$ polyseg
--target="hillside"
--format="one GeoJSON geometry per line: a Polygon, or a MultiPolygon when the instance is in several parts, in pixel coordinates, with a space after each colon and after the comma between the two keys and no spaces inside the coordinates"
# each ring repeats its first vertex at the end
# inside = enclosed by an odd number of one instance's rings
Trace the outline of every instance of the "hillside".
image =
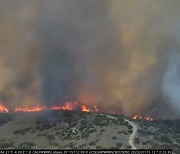
{"type": "Polygon", "coordinates": [[[12,149],[16,148],[27,149],[92,149],[131,149],[129,142],[130,137],[133,131],[133,127],[126,120],[133,122],[137,127],[137,132],[135,135],[135,139],[133,143],[137,149],[150,149],[148,148],[158,149],[173,148],[177,154],[179,153],[180,141],[180,121],[161,121],[161,120],[150,122],[143,120],[132,120],[131,118],[125,117],[122,115],[108,115],[95,113],[91,113],[76,111],[41,111],[43,112],[25,113],[16,113],[6,114],[0,113],[0,149],[12,149]]]}

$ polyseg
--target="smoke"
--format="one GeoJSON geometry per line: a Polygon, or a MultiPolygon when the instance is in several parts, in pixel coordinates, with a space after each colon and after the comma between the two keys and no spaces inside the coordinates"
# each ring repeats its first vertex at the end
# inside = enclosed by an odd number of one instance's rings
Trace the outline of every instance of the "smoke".
{"type": "Polygon", "coordinates": [[[147,114],[159,116],[176,117],[180,113],[178,93],[179,85],[171,82],[171,78],[175,78],[179,84],[178,73],[178,67],[175,69],[178,64],[178,58],[169,58],[179,56],[179,54],[171,51],[179,51],[180,36],[178,32],[180,19],[179,14],[179,8],[180,4],[179,0],[170,1],[166,0],[154,0],[150,1],[138,0],[103,1],[91,0],[76,0],[72,1],[68,0],[54,1],[43,0],[21,1],[6,0],[0,2],[0,31],[1,35],[0,42],[0,100],[5,103],[10,107],[21,106],[32,106],[39,103],[44,103],[49,106],[67,101],[78,101],[85,104],[94,104],[105,110],[109,110],[114,111],[128,115],[139,114],[147,114]]]}
{"type": "Polygon", "coordinates": [[[172,103],[173,108],[177,111],[179,115],[180,107],[180,75],[180,53],[174,52],[172,52],[169,56],[168,63],[168,67],[165,73],[163,80],[163,92],[165,100],[166,101],[172,103]]]}

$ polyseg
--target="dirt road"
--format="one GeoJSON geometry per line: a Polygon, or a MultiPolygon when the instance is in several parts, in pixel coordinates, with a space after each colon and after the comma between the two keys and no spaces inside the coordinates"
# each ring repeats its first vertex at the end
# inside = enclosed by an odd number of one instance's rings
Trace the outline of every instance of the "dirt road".
{"type": "MultiPolygon", "coordinates": [[[[132,148],[133,149],[137,149],[134,145],[134,141],[137,131],[137,126],[132,122],[126,119],[124,120],[129,123],[133,128],[133,131],[129,139],[129,143],[132,148]]],[[[109,115],[105,115],[109,118],[112,119],[117,119],[117,118],[109,115]]]]}
{"type": "Polygon", "coordinates": [[[137,126],[132,122],[126,119],[124,120],[126,121],[133,127],[133,131],[129,139],[129,143],[133,150],[134,149],[138,149],[134,146],[134,142],[135,136],[137,132],[137,126]]]}

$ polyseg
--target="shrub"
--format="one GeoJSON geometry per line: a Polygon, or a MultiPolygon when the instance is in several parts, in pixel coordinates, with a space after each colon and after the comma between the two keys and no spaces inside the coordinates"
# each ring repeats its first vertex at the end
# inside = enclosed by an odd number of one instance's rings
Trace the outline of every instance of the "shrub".
{"type": "Polygon", "coordinates": [[[111,123],[115,124],[113,125],[118,125],[119,123],[119,121],[117,120],[113,120],[115,119],[111,120],[111,123]]]}
{"type": "Polygon", "coordinates": [[[48,135],[46,138],[50,140],[54,140],[55,139],[54,135],[48,135]]]}
{"type": "Polygon", "coordinates": [[[87,120],[82,120],[81,123],[81,125],[86,126],[87,126],[88,122],[87,120]]]}
{"type": "Polygon", "coordinates": [[[109,124],[109,120],[103,120],[100,124],[100,126],[108,126],[109,124]]]}
{"type": "Polygon", "coordinates": [[[135,142],[136,144],[140,144],[140,139],[139,138],[135,138],[135,142]]]}
{"type": "Polygon", "coordinates": [[[110,147],[110,149],[118,149],[115,147],[110,147]]]}
{"type": "Polygon", "coordinates": [[[88,144],[84,143],[78,147],[83,148],[87,146],[87,145],[88,144]]]}
{"type": "Polygon", "coordinates": [[[82,133],[81,138],[88,138],[89,137],[89,133],[86,131],[82,133]]]}
{"type": "Polygon", "coordinates": [[[117,140],[117,137],[115,136],[112,137],[113,140],[117,140]]]}
{"type": "Polygon", "coordinates": [[[20,144],[19,147],[21,149],[32,149],[32,148],[35,144],[31,142],[24,142],[20,144]]]}
{"type": "Polygon", "coordinates": [[[43,136],[47,136],[46,132],[45,134],[44,132],[43,136]]]}
{"type": "Polygon", "coordinates": [[[40,125],[41,123],[42,122],[38,119],[38,121],[37,119],[35,123],[37,124],[35,125],[40,125]]]}
{"type": "Polygon", "coordinates": [[[129,129],[128,128],[128,132],[131,133],[134,131],[129,129]]]}
{"type": "Polygon", "coordinates": [[[12,133],[14,134],[23,134],[23,130],[17,130],[12,133]]]}
{"type": "Polygon", "coordinates": [[[78,124],[75,122],[71,122],[73,123],[70,123],[69,127],[74,127],[78,124]]]}
{"type": "Polygon", "coordinates": [[[62,131],[61,134],[61,136],[65,136],[66,135],[64,131],[62,131]]]}
{"type": "Polygon", "coordinates": [[[120,116],[120,118],[119,116],[117,120],[121,123],[125,122],[124,121],[123,117],[120,116]]]}
{"type": "Polygon", "coordinates": [[[163,142],[172,143],[171,139],[167,136],[166,137],[165,135],[161,137],[161,139],[163,142]]]}
{"type": "Polygon", "coordinates": [[[70,133],[68,133],[64,138],[64,140],[68,140],[72,139],[72,137],[70,133]]]}
{"type": "Polygon", "coordinates": [[[180,148],[176,149],[173,151],[177,154],[179,154],[180,153],[180,149],[178,149],[180,148]]]}
{"type": "Polygon", "coordinates": [[[92,133],[96,132],[96,129],[89,129],[91,130],[87,130],[87,133],[91,134],[92,133]]]}
{"type": "Polygon", "coordinates": [[[129,134],[125,131],[120,131],[120,133],[127,135],[129,134]]]}
{"type": "Polygon", "coordinates": [[[102,149],[102,147],[100,146],[96,146],[96,149],[102,149]]]}
{"type": "Polygon", "coordinates": [[[129,144],[128,146],[127,144],[126,149],[131,149],[132,148],[129,144]]]}
{"type": "Polygon", "coordinates": [[[93,125],[90,123],[88,123],[86,128],[89,129],[93,128],[93,125]]]}
{"type": "Polygon", "coordinates": [[[27,127],[29,128],[25,128],[24,131],[27,132],[32,129],[34,128],[31,127],[27,127]]]}
{"type": "Polygon", "coordinates": [[[38,126],[35,127],[35,130],[42,131],[43,131],[43,128],[42,127],[38,125],[38,126]]]}
{"type": "Polygon", "coordinates": [[[1,149],[5,149],[8,148],[13,147],[13,142],[9,142],[11,143],[0,143],[0,147],[1,149]]]}
{"type": "Polygon", "coordinates": [[[152,143],[152,147],[150,148],[155,149],[160,149],[161,147],[161,145],[154,143],[152,143]]]}
{"type": "Polygon", "coordinates": [[[30,131],[33,133],[35,133],[37,131],[33,129],[33,130],[30,131]]]}
{"type": "Polygon", "coordinates": [[[17,130],[12,133],[14,134],[18,134],[25,135],[27,132],[28,131],[30,130],[28,129],[29,130],[25,129],[23,130],[17,130]]]}
{"type": "Polygon", "coordinates": [[[99,130],[102,132],[105,132],[105,130],[103,129],[99,130]]]}
{"type": "Polygon", "coordinates": [[[55,135],[60,135],[61,133],[60,132],[56,132],[55,135]]]}
{"type": "Polygon", "coordinates": [[[132,127],[131,125],[127,125],[128,129],[130,129],[131,131],[132,127]]]}
{"type": "Polygon", "coordinates": [[[95,120],[93,122],[95,125],[100,126],[105,126],[109,125],[109,118],[108,120],[106,116],[99,115],[97,116],[96,116],[95,120]]]}
{"type": "Polygon", "coordinates": [[[147,131],[147,135],[154,135],[154,133],[149,131],[147,131]]]}
{"type": "Polygon", "coordinates": [[[118,148],[122,147],[122,143],[116,143],[116,148],[118,148]]]}
{"type": "Polygon", "coordinates": [[[88,144],[91,146],[92,146],[96,144],[94,141],[93,141],[88,144]]]}
{"type": "Polygon", "coordinates": [[[147,145],[147,142],[145,141],[142,142],[143,145],[147,145]]]}
{"type": "Polygon", "coordinates": [[[39,137],[43,135],[44,134],[39,134],[36,136],[40,136],[39,137]]]}
{"type": "Polygon", "coordinates": [[[81,138],[88,138],[89,136],[89,134],[96,132],[96,129],[91,129],[87,130],[87,129],[83,132],[82,133],[81,138]]]}
{"type": "Polygon", "coordinates": [[[47,129],[50,129],[54,126],[49,123],[45,123],[42,125],[43,126],[38,129],[40,131],[47,129]]]}
{"type": "Polygon", "coordinates": [[[73,148],[74,147],[73,142],[70,142],[68,145],[68,147],[73,148]]]}

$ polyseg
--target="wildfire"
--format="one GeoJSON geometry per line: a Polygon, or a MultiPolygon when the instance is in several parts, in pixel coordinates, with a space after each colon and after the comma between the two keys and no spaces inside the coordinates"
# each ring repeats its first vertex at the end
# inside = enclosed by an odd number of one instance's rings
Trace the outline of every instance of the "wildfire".
{"type": "Polygon", "coordinates": [[[14,111],[17,112],[34,112],[41,111],[47,109],[44,107],[36,107],[32,108],[15,108],[14,111]]]}
{"type": "Polygon", "coordinates": [[[99,110],[97,106],[93,106],[93,108],[95,112],[99,112],[99,110]]]}
{"type": "Polygon", "coordinates": [[[146,120],[149,121],[154,121],[154,119],[149,117],[147,117],[146,120]]]}
{"type": "MultiPolygon", "coordinates": [[[[44,110],[69,110],[67,111],[75,110],[80,108],[82,110],[80,111],[87,112],[100,112],[100,111],[98,107],[94,105],[95,106],[86,106],[82,104],[80,104],[77,102],[67,102],[63,105],[56,105],[49,108],[48,108],[45,106],[40,106],[29,108],[22,108],[18,107],[14,109],[14,112],[36,112],[44,110]]],[[[132,117],[133,120],[137,120],[140,119],[149,121],[153,121],[154,119],[150,117],[144,117],[136,115],[132,117]]],[[[0,112],[9,112],[9,109],[7,108],[0,102],[0,112]]]]}
{"type": "Polygon", "coordinates": [[[138,116],[133,116],[132,120],[133,119],[134,120],[138,119],[138,116]]]}
{"type": "Polygon", "coordinates": [[[90,112],[90,111],[86,106],[82,105],[81,108],[83,112],[90,112]]]}
{"type": "Polygon", "coordinates": [[[9,111],[5,106],[0,103],[0,112],[9,112],[9,111]]]}
{"type": "MultiPolygon", "coordinates": [[[[86,112],[99,112],[99,108],[98,107],[94,105],[95,106],[88,106],[88,107],[77,102],[67,102],[63,105],[55,105],[49,108],[48,108],[45,106],[41,106],[41,105],[33,107],[27,107],[25,108],[21,107],[17,107],[12,110],[15,112],[36,112],[44,110],[66,110],[70,111],[72,110],[81,109],[81,111],[86,112]]],[[[9,109],[5,107],[5,106],[0,103],[0,112],[9,112],[9,109]]]]}
{"type": "Polygon", "coordinates": [[[61,106],[55,106],[51,107],[51,110],[70,110],[68,111],[74,110],[74,107],[78,105],[77,104],[76,102],[74,103],[70,102],[66,102],[65,105],[61,106]]]}
{"type": "Polygon", "coordinates": [[[153,121],[154,119],[150,117],[147,117],[143,118],[142,116],[138,116],[136,115],[132,117],[133,120],[142,119],[149,121],[153,121]]]}

